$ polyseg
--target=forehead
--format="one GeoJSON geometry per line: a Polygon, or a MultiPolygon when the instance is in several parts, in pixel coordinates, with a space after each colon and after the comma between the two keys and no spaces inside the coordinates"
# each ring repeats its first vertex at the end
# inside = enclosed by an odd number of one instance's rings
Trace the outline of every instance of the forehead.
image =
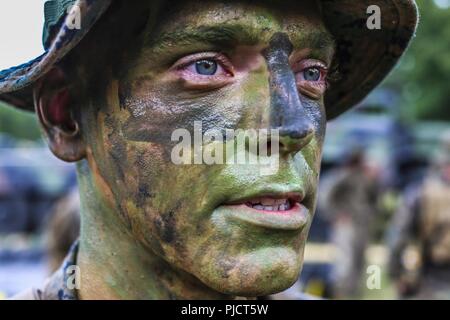
{"type": "Polygon", "coordinates": [[[194,40],[207,42],[226,43],[232,41],[242,44],[267,44],[275,33],[282,32],[286,34],[294,45],[303,46],[324,47],[333,45],[333,39],[324,26],[318,4],[315,0],[299,1],[284,1],[180,1],[170,5],[162,16],[157,28],[152,30],[152,34],[148,39],[148,44],[155,45],[174,45],[183,42],[189,43],[194,40]]]}

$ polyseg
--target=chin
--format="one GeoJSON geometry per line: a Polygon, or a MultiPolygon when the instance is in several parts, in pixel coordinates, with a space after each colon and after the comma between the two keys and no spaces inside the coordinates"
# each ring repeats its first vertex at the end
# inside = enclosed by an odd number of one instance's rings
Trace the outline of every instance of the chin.
{"type": "Polygon", "coordinates": [[[259,249],[249,253],[233,256],[224,254],[208,264],[203,264],[197,277],[208,286],[221,293],[237,296],[249,297],[264,296],[280,292],[292,286],[297,280],[303,264],[303,252],[296,252],[290,248],[283,248],[272,247],[259,249]]]}

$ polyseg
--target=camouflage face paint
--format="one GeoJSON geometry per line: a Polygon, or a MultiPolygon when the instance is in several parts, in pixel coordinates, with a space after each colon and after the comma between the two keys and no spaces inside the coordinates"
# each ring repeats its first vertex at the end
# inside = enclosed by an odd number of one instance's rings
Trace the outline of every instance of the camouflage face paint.
{"type": "Polygon", "coordinates": [[[332,51],[329,44],[318,40],[330,37],[323,25],[314,1],[279,5],[238,2],[203,1],[181,3],[173,6],[160,17],[159,23],[147,27],[142,38],[142,43],[127,62],[125,71],[114,76],[112,71],[108,83],[84,107],[82,118],[83,135],[89,148],[87,160],[79,165],[83,209],[82,230],[79,261],[85,271],[88,285],[81,292],[83,298],[98,295],[116,298],[215,298],[238,295],[251,297],[280,291],[290,286],[296,279],[301,268],[305,241],[315,208],[316,193],[325,123],[322,88],[319,84],[310,84],[304,78],[304,61],[320,60],[321,64],[329,65],[332,51]],[[174,129],[185,128],[192,133],[194,121],[202,121],[203,130],[218,128],[243,129],[280,128],[281,144],[279,170],[272,176],[261,176],[258,165],[174,165],[169,157],[175,143],[169,139],[174,129]],[[221,74],[206,78],[195,73],[195,61],[217,60],[221,74]],[[291,208],[289,212],[258,210],[255,203],[268,204],[276,200],[291,208]],[[309,97],[302,91],[315,93],[309,97]]]}

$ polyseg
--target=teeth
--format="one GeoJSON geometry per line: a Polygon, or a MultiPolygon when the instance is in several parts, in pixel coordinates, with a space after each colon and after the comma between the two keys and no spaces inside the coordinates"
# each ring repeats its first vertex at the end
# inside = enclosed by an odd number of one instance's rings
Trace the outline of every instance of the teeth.
{"type": "Polygon", "coordinates": [[[273,206],[276,202],[276,200],[275,199],[267,198],[263,198],[262,197],[261,202],[264,206],[273,206]]]}
{"type": "Polygon", "coordinates": [[[286,199],[280,199],[262,198],[258,198],[260,199],[251,200],[249,201],[249,205],[255,209],[259,210],[272,211],[283,211],[290,210],[291,208],[290,202],[286,199]]]}

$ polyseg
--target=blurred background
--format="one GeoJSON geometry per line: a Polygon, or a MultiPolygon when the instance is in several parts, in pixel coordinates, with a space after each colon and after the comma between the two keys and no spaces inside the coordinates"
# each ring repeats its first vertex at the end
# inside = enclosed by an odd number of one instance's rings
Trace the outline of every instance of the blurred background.
{"type": "MultiPolygon", "coordinates": [[[[386,299],[409,298],[450,299],[450,13],[450,0],[417,0],[422,15],[416,37],[404,58],[382,85],[355,109],[328,124],[323,160],[318,205],[305,254],[305,265],[300,279],[290,290],[278,296],[282,298],[300,291],[327,298],[386,299]]],[[[48,150],[41,137],[35,116],[0,105],[0,300],[29,287],[40,285],[47,275],[57,267],[71,243],[77,237],[79,222],[74,165],[57,160],[48,150]]],[[[43,0],[9,0],[0,2],[0,70],[25,62],[42,53],[41,39],[43,0]]]]}

